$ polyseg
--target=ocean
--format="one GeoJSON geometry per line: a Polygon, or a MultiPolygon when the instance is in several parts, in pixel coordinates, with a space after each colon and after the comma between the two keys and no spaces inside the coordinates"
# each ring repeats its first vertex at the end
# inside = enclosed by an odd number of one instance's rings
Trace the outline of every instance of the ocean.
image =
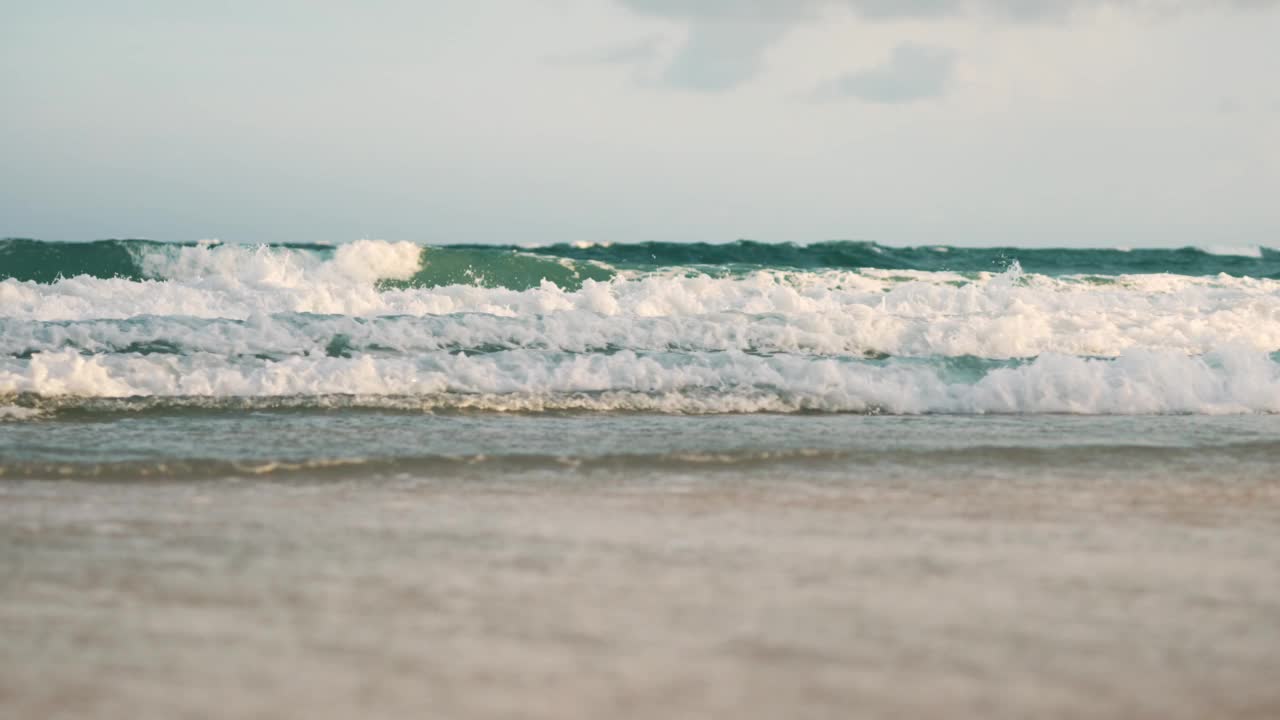
{"type": "Polygon", "coordinates": [[[1280,251],[898,247],[859,242],[424,247],[406,242],[262,245],[107,240],[87,243],[0,239],[0,655],[0,700],[22,716],[179,717],[222,706],[227,716],[397,717],[429,703],[439,717],[847,717],[858,716],[965,717],[1274,717],[1280,710],[1280,251]]]}

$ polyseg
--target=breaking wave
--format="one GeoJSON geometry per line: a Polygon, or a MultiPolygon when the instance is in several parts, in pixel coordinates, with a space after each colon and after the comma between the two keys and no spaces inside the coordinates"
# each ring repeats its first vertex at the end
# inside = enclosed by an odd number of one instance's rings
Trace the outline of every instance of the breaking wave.
{"type": "Polygon", "coordinates": [[[430,287],[462,283],[524,290],[539,285],[545,279],[563,288],[578,286],[584,279],[608,280],[614,268],[648,270],[671,267],[693,267],[717,273],[757,269],[821,270],[870,268],[932,272],[1001,272],[1016,260],[1027,272],[1052,276],[1168,273],[1195,276],[1280,277],[1280,251],[1265,247],[1148,249],[1064,248],[970,248],[947,246],[891,247],[869,242],[839,241],[803,245],[764,243],[744,240],[730,243],[561,244],[537,247],[510,245],[463,245],[424,247],[405,242],[362,241],[341,245],[307,244],[244,245],[207,241],[183,244],[140,240],[103,240],[85,243],[67,243],[14,238],[0,240],[0,278],[47,283],[78,276],[140,280],[188,279],[224,274],[241,281],[284,282],[304,271],[372,273],[400,287],[430,287]]]}
{"type": "Polygon", "coordinates": [[[0,421],[29,421],[77,407],[375,407],[430,411],[616,411],[678,413],[804,412],[915,413],[1280,413],[1280,254],[1265,248],[1251,254],[1217,254],[1200,250],[1041,250],[883,247],[869,243],[585,246],[436,248],[369,240],[336,246],[172,244],[132,240],[74,244],[4,239],[0,254],[0,421]]]}

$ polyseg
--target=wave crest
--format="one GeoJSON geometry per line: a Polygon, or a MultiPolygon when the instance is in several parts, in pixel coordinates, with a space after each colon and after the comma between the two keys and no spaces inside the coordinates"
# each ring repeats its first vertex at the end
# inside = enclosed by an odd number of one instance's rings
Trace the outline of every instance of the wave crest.
{"type": "Polygon", "coordinates": [[[459,284],[529,290],[545,281],[574,290],[586,279],[603,280],[612,277],[615,268],[650,272],[667,268],[693,268],[716,275],[766,269],[811,271],[875,269],[929,272],[1002,272],[1018,261],[1029,273],[1054,276],[1170,273],[1193,276],[1226,275],[1280,278],[1280,251],[1255,247],[1243,251],[1193,248],[1161,249],[1032,248],[890,247],[867,242],[838,241],[801,245],[741,241],[730,243],[561,244],[529,248],[514,245],[421,247],[411,243],[368,240],[338,246],[315,244],[248,245],[210,242],[179,244],[139,240],[106,240],[84,243],[61,243],[24,239],[0,239],[0,278],[48,284],[69,277],[171,280],[221,277],[225,283],[274,284],[299,282],[298,274],[319,273],[320,282],[336,276],[362,282],[389,281],[389,287],[430,287],[459,284]]]}
{"type": "Polygon", "coordinates": [[[322,407],[338,398],[350,405],[424,410],[457,409],[515,412],[558,410],[637,411],[678,413],[833,412],[913,414],[1056,413],[1082,414],[1241,413],[1280,413],[1280,364],[1264,353],[1234,347],[1199,357],[1143,350],[1126,352],[1112,361],[1051,354],[1021,363],[948,358],[872,361],[843,358],[765,357],[732,353],[700,354],[678,353],[583,355],[522,350],[479,356],[443,353],[393,358],[294,357],[280,361],[212,356],[83,356],[73,352],[43,353],[0,365],[0,404],[38,406],[45,398],[163,398],[172,404],[222,402],[230,398],[279,398],[305,406],[322,407]]]}

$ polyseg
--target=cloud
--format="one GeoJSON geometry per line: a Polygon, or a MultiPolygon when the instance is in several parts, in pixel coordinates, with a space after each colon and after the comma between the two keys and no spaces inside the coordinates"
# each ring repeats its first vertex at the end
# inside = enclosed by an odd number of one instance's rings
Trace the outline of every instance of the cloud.
{"type": "Polygon", "coordinates": [[[695,21],[743,20],[788,23],[815,17],[819,11],[834,7],[843,7],[868,20],[923,19],[962,15],[983,15],[1011,20],[1030,21],[1062,20],[1077,11],[1108,6],[1158,12],[1223,9],[1260,9],[1280,6],[1280,0],[619,0],[622,5],[642,14],[695,21]]]}
{"type": "Polygon", "coordinates": [[[696,23],[690,29],[687,41],[670,62],[663,74],[663,78],[669,85],[695,90],[714,92],[732,89],[753,78],[762,66],[764,52],[786,31],[776,25],[760,22],[728,24],[718,23],[696,23]]]}
{"type": "MultiPolygon", "coordinates": [[[[660,74],[666,85],[707,92],[726,92],[751,80],[762,70],[766,51],[793,27],[819,18],[824,10],[844,8],[866,22],[942,19],[952,17],[980,17],[1003,22],[1026,23],[1064,22],[1080,12],[1108,7],[1126,8],[1141,12],[1164,14],[1194,10],[1254,10],[1280,6],[1280,0],[618,0],[622,5],[639,14],[685,22],[689,28],[685,43],[660,74]]],[[[847,93],[873,102],[906,102],[943,93],[950,79],[954,57],[925,53],[917,46],[902,46],[886,66],[841,78],[847,93]],[[916,96],[904,89],[909,85],[924,95],[916,96]]]]}
{"type": "Polygon", "coordinates": [[[904,104],[939,97],[945,94],[954,80],[956,53],[949,49],[922,45],[904,44],[896,48],[884,64],[845,75],[828,84],[821,94],[829,96],[853,97],[866,102],[888,104],[904,104]]]}
{"type": "Polygon", "coordinates": [[[621,4],[636,12],[649,15],[689,20],[722,21],[720,20],[775,22],[787,22],[804,17],[820,6],[827,4],[827,0],[620,0],[621,4]]]}
{"type": "Polygon", "coordinates": [[[573,65],[624,65],[654,61],[660,54],[660,39],[656,37],[650,37],[629,44],[619,45],[581,52],[549,57],[547,61],[554,64],[573,65]]]}

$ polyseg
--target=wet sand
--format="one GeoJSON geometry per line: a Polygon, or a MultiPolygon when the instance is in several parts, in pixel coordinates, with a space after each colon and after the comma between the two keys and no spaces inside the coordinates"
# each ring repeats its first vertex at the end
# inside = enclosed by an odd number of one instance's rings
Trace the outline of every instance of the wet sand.
{"type": "Polygon", "coordinates": [[[0,481],[0,715],[16,718],[383,717],[493,718],[918,717],[1023,718],[1280,718],[1280,482],[1268,479],[881,478],[736,477],[730,473],[484,477],[461,474],[443,479],[90,483],[71,481],[0,481]]]}

